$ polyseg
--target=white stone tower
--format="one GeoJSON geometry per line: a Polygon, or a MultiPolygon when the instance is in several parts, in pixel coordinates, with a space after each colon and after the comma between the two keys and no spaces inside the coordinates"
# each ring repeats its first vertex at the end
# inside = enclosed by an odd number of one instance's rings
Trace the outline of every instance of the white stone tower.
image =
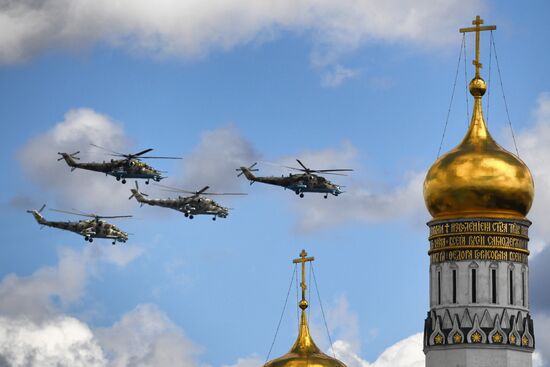
{"type": "Polygon", "coordinates": [[[474,100],[473,114],[469,128],[462,142],[435,162],[428,172],[424,184],[424,198],[428,209],[433,218],[429,223],[430,289],[430,310],[425,321],[424,346],[427,367],[531,367],[535,341],[532,320],[529,313],[528,229],[531,223],[526,217],[534,196],[534,185],[530,171],[520,158],[499,146],[493,139],[487,129],[482,110],[482,99],[487,87],[480,75],[479,48],[480,31],[497,29],[495,26],[481,26],[483,22],[478,15],[473,22],[474,27],[461,29],[460,32],[476,32],[476,58],[474,62],[476,74],[469,87],[474,100]]]}

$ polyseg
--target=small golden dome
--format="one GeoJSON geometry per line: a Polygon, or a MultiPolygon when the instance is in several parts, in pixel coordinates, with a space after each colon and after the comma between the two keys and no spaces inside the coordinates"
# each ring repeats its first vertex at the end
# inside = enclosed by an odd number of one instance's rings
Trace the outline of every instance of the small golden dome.
{"type": "Polygon", "coordinates": [[[263,367],[347,367],[344,363],[321,352],[314,342],[310,334],[309,328],[305,311],[308,307],[308,303],[306,300],[306,291],[307,287],[305,279],[305,264],[314,260],[314,257],[307,257],[307,252],[303,249],[300,254],[300,258],[292,261],[296,264],[301,264],[301,268],[302,280],[300,284],[302,291],[302,298],[298,305],[301,310],[301,316],[299,328],[299,333],[296,341],[290,351],[281,357],[267,362],[263,367]]]}
{"type": "Polygon", "coordinates": [[[347,367],[344,363],[321,352],[312,339],[310,334],[305,310],[302,310],[301,314],[301,318],[298,338],[289,352],[281,357],[268,362],[263,367],[347,367]]]}
{"type": "Polygon", "coordinates": [[[438,159],[428,171],[424,184],[424,195],[425,203],[432,216],[436,219],[460,217],[484,217],[493,216],[515,218],[524,218],[530,209],[534,195],[534,185],[532,176],[528,168],[523,161],[497,144],[488,132],[484,119],[482,109],[482,97],[486,90],[485,82],[479,77],[475,77],[470,84],[470,92],[474,97],[474,110],[469,129],[461,143],[449,152],[438,159]]]}

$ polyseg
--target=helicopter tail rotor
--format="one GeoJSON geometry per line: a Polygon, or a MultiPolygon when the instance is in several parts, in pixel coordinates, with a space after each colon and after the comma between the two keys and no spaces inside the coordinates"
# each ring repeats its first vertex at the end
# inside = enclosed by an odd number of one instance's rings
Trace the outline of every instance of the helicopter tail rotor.
{"type": "Polygon", "coordinates": [[[36,221],[43,227],[44,224],[46,224],[46,220],[44,218],[41,214],[44,209],[46,206],[46,204],[42,204],[44,205],[38,210],[27,210],[27,214],[28,213],[32,214],[36,221]]]}
{"type": "Polygon", "coordinates": [[[59,161],[60,161],[64,159],[67,160],[67,158],[70,158],[74,160],[79,160],[81,159],[77,156],[80,152],[81,151],[77,151],[75,152],[70,154],[66,153],[58,152],[58,155],[62,156],[56,160],[59,161]]]}
{"type": "Polygon", "coordinates": [[[143,193],[139,191],[139,186],[137,181],[135,181],[135,189],[131,189],[132,195],[127,199],[131,200],[134,196],[139,201],[141,201],[143,198],[148,196],[148,194],[143,193]]]}
{"type": "Polygon", "coordinates": [[[251,174],[251,172],[255,172],[259,170],[257,168],[253,168],[257,165],[257,162],[256,162],[251,165],[252,166],[246,167],[242,166],[242,167],[236,169],[236,171],[240,171],[240,173],[236,176],[239,177],[243,175],[243,174],[249,179],[253,179],[255,175],[251,174]]]}

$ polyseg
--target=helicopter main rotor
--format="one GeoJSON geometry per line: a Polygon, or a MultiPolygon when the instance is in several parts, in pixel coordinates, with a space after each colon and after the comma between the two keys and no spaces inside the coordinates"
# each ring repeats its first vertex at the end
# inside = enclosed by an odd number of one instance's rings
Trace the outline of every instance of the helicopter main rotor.
{"type": "Polygon", "coordinates": [[[90,145],[108,152],[110,156],[125,158],[128,161],[134,159],[140,160],[143,159],[182,159],[182,157],[155,156],[144,156],[142,155],[154,150],[151,148],[146,149],[137,153],[129,154],[124,154],[119,152],[113,151],[95,144],[91,143],[90,145]]]}
{"type": "Polygon", "coordinates": [[[97,221],[100,219],[105,219],[124,218],[128,218],[133,217],[132,215],[128,215],[110,216],[106,216],[94,214],[85,213],[81,212],[60,210],[58,209],[48,209],[51,211],[57,212],[74,215],[85,217],[93,218],[97,221]]]}
{"type": "Polygon", "coordinates": [[[338,168],[336,169],[323,169],[319,170],[311,169],[307,167],[298,159],[295,160],[299,163],[302,168],[293,167],[289,166],[284,166],[282,167],[288,168],[294,170],[303,172],[307,174],[316,173],[330,174],[332,175],[347,176],[346,174],[338,173],[336,172],[350,172],[354,170],[352,169],[342,169],[338,168]]]}
{"type": "Polygon", "coordinates": [[[245,193],[227,193],[207,192],[207,190],[211,187],[207,186],[206,186],[201,189],[197,191],[193,191],[181,189],[163,185],[157,184],[154,185],[163,188],[160,190],[164,191],[180,193],[185,193],[193,195],[195,197],[197,197],[201,195],[208,196],[213,196],[217,195],[219,196],[240,195],[248,195],[245,193]]]}

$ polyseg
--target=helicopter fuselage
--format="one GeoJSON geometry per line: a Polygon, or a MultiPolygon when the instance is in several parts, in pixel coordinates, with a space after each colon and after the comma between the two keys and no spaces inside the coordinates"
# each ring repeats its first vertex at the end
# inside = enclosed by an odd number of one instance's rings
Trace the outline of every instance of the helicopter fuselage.
{"type": "Polygon", "coordinates": [[[213,215],[214,217],[227,218],[229,210],[208,197],[196,195],[186,197],[180,196],[174,199],[148,199],[136,189],[131,189],[132,194],[136,197],[136,200],[142,204],[147,204],[152,206],[156,206],[168,208],[184,213],[185,216],[192,219],[194,215],[213,215]]]}
{"type": "Polygon", "coordinates": [[[61,153],[62,157],[71,168],[72,170],[77,169],[81,169],[98,172],[101,172],[114,177],[119,181],[122,180],[122,183],[126,183],[126,179],[144,179],[149,180],[151,179],[158,182],[163,179],[161,172],[138,159],[111,159],[110,161],[98,162],[85,162],[81,163],[77,162],[68,153],[61,153]]]}
{"type": "Polygon", "coordinates": [[[329,194],[336,196],[342,193],[341,187],[318,175],[310,173],[296,174],[290,174],[287,176],[276,177],[278,176],[255,176],[245,167],[240,167],[242,171],[251,184],[255,182],[259,182],[283,187],[293,191],[298,195],[300,195],[305,192],[311,192],[329,194]]]}
{"type": "Polygon", "coordinates": [[[37,222],[41,225],[73,232],[83,236],[85,240],[92,242],[92,238],[102,238],[109,239],[114,241],[125,243],[128,239],[128,234],[114,225],[99,219],[99,220],[94,219],[75,221],[47,221],[38,211],[34,210],[30,213],[32,213],[37,222]]]}

